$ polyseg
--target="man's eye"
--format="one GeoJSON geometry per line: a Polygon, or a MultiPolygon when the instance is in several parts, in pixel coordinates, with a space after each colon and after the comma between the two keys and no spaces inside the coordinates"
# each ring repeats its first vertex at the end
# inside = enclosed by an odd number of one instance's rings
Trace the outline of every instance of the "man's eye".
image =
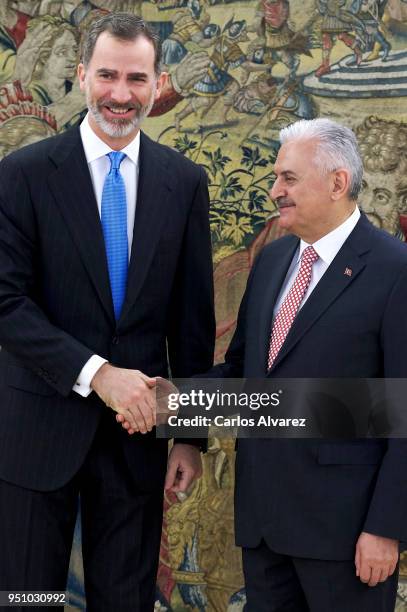
{"type": "Polygon", "coordinates": [[[103,73],[99,75],[100,77],[104,79],[108,79],[108,80],[112,78],[112,75],[107,73],[103,73]]]}

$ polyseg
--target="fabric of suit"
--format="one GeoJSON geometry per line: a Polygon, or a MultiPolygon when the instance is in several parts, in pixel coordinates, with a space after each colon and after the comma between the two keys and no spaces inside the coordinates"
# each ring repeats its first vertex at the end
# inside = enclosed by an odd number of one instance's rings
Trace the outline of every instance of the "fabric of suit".
{"type": "MultiPolygon", "coordinates": [[[[117,366],[140,370],[150,376],[172,376],[186,377],[209,367],[212,361],[214,340],[213,288],[206,175],[202,169],[171,149],[153,142],[141,133],[139,179],[132,249],[129,267],[127,292],[120,319],[115,322],[102,230],[93,188],[78,128],[19,150],[0,163],[0,373],[0,480],[36,491],[51,492],[68,485],[84,464],[106,408],[94,392],[86,399],[71,391],[79,373],[92,354],[98,354],[117,366]]],[[[141,491],[162,492],[167,458],[166,440],[156,440],[154,433],[130,437],[115,423],[113,411],[109,411],[111,426],[119,437],[134,483],[141,491]]]]}
{"type": "MultiPolygon", "coordinates": [[[[355,378],[405,377],[407,370],[407,320],[405,313],[407,298],[407,245],[377,229],[362,215],[360,220],[299,312],[270,371],[265,371],[274,306],[299,242],[295,236],[287,236],[273,242],[262,250],[251,272],[239,314],[237,328],[223,364],[211,371],[214,376],[258,378],[355,378]]],[[[236,466],[236,542],[243,547],[257,547],[263,539],[275,552],[302,558],[340,561],[354,559],[356,542],[361,530],[407,542],[407,444],[402,439],[305,440],[263,439],[259,440],[239,439],[236,466]]]]}
{"type": "Polygon", "coordinates": [[[264,541],[257,548],[243,548],[243,561],[246,589],[247,604],[244,612],[373,612],[394,611],[397,591],[398,571],[394,572],[386,581],[371,588],[356,578],[354,562],[350,561],[330,561],[288,556],[273,552],[264,541]]]}

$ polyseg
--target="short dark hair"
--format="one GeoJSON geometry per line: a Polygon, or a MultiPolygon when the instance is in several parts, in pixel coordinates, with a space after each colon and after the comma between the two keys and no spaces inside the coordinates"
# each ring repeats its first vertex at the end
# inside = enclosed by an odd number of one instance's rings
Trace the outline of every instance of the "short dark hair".
{"type": "Polygon", "coordinates": [[[160,39],[156,31],[152,28],[141,18],[131,13],[120,12],[110,13],[93,22],[84,37],[82,45],[81,56],[83,64],[87,66],[91,60],[96,43],[98,38],[103,32],[107,32],[117,39],[128,41],[132,41],[142,36],[151,42],[154,48],[155,56],[154,65],[154,69],[157,76],[161,73],[161,63],[162,51],[160,39]]]}

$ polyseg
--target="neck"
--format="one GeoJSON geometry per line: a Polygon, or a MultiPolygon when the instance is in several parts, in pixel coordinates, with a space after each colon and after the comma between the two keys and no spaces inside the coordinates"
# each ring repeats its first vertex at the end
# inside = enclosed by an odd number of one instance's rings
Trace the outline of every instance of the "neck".
{"type": "Polygon", "coordinates": [[[348,219],[352,215],[354,211],[356,206],[356,202],[350,201],[346,208],[340,211],[333,217],[320,224],[316,231],[311,233],[307,235],[298,236],[303,240],[309,244],[313,244],[322,238],[326,235],[333,231],[348,219]]]}
{"type": "Polygon", "coordinates": [[[136,136],[140,130],[138,128],[131,132],[129,135],[121,137],[112,137],[105,133],[100,127],[94,119],[90,113],[88,116],[89,124],[94,133],[114,151],[120,151],[133,141],[136,136]]]}

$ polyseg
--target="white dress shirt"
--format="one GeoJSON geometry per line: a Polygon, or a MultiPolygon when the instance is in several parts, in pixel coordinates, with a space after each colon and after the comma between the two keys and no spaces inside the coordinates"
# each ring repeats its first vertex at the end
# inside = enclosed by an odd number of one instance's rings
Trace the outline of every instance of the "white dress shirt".
{"type": "MultiPolygon", "coordinates": [[[[87,114],[80,126],[80,133],[98,207],[99,215],[101,215],[101,207],[103,187],[106,176],[110,170],[110,161],[107,155],[113,150],[95,134],[90,125],[87,114]]],[[[129,260],[131,252],[136,205],[139,165],[140,131],[136,136],[126,147],[121,150],[127,156],[121,161],[120,169],[125,185],[127,209],[127,231],[129,260]]],[[[83,367],[73,388],[77,393],[86,398],[92,391],[90,384],[96,372],[107,361],[98,355],[93,355],[83,367]]]]}
{"type": "MultiPolygon", "coordinates": [[[[301,309],[343,245],[346,240],[355,227],[361,215],[358,207],[356,206],[352,214],[339,226],[321,238],[312,245],[320,258],[313,264],[310,284],[300,305],[301,309]]],[[[301,240],[298,248],[289,267],[287,274],[274,308],[273,315],[276,316],[296,277],[299,271],[301,257],[304,250],[311,245],[301,240]]]]}

